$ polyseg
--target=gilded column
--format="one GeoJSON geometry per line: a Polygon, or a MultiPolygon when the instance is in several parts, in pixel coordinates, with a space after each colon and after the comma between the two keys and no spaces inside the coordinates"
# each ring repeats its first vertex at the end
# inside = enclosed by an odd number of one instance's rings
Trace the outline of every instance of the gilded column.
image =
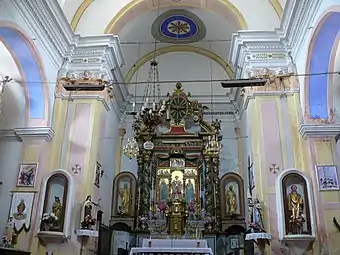
{"type": "Polygon", "coordinates": [[[206,169],[205,175],[206,173],[205,190],[205,209],[207,216],[214,217],[214,212],[215,214],[214,208],[216,200],[214,202],[214,197],[215,185],[211,185],[213,182],[213,177],[211,173],[212,171],[212,159],[210,156],[206,155],[204,157],[205,171],[206,169]]]}
{"type": "Polygon", "coordinates": [[[214,209],[215,223],[216,223],[214,227],[216,231],[220,230],[221,226],[221,221],[220,217],[221,211],[221,203],[219,200],[221,196],[220,195],[220,191],[219,168],[220,160],[218,155],[217,155],[212,158],[212,172],[211,172],[214,188],[214,197],[213,195],[214,203],[214,209]]]}

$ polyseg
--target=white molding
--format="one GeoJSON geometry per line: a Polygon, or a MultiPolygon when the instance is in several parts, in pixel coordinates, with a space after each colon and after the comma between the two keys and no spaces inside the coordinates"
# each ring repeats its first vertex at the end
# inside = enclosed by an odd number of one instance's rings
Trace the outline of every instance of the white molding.
{"type": "Polygon", "coordinates": [[[281,24],[281,27],[272,31],[240,31],[232,36],[232,40],[229,57],[229,62],[233,63],[235,71],[235,77],[239,78],[244,76],[244,72],[246,68],[261,67],[277,67],[281,68],[291,64],[291,60],[288,52],[292,52],[291,56],[295,57],[297,52],[299,51],[306,35],[311,22],[315,17],[318,8],[322,1],[318,0],[288,0],[285,9],[281,24]]]}
{"type": "Polygon", "coordinates": [[[67,95],[60,93],[56,93],[55,96],[55,98],[59,98],[63,100],[71,100],[71,101],[79,99],[93,99],[102,102],[103,105],[106,111],[110,111],[111,109],[107,101],[103,96],[93,95],[67,95]]]}
{"type": "Polygon", "coordinates": [[[54,138],[54,134],[55,134],[54,130],[50,127],[26,127],[24,128],[20,128],[10,129],[0,130],[0,140],[17,141],[21,142],[27,139],[36,140],[41,140],[43,139],[49,142],[54,138]]]}
{"type": "Polygon", "coordinates": [[[288,236],[284,233],[286,232],[285,227],[285,221],[284,214],[285,216],[284,204],[287,202],[283,200],[283,196],[282,183],[283,178],[289,174],[295,174],[299,175],[305,180],[307,187],[308,199],[310,216],[311,232],[311,236],[315,237],[315,233],[316,225],[315,227],[314,209],[313,211],[314,205],[311,182],[308,177],[302,172],[296,169],[286,169],[281,172],[277,177],[275,182],[276,192],[276,206],[277,214],[278,234],[278,238],[281,242],[285,236],[288,236]]]}
{"type": "MultiPolygon", "coordinates": [[[[108,79],[123,84],[124,78],[120,69],[125,64],[118,36],[112,35],[105,35],[81,37],[80,35],[75,35],[60,6],[56,0],[11,0],[28,25],[34,33],[39,41],[43,46],[53,62],[56,66],[64,70],[73,71],[73,68],[78,69],[83,67],[83,71],[95,69],[106,73],[108,79]],[[76,59],[94,58],[96,57],[100,59],[97,63],[91,62],[86,62],[74,64],[67,62],[76,59]]],[[[124,99],[129,95],[125,85],[119,85],[120,91],[124,99]]]]}
{"type": "Polygon", "coordinates": [[[243,112],[247,110],[249,104],[251,99],[255,99],[257,96],[264,97],[270,97],[274,96],[279,97],[286,96],[290,96],[300,92],[299,88],[297,88],[287,91],[277,91],[259,92],[255,92],[247,94],[245,97],[244,103],[242,108],[241,109],[241,114],[240,114],[242,117],[243,112]]]}
{"type": "Polygon", "coordinates": [[[301,124],[299,128],[299,132],[304,139],[313,138],[335,138],[340,132],[340,124],[301,124]]]}

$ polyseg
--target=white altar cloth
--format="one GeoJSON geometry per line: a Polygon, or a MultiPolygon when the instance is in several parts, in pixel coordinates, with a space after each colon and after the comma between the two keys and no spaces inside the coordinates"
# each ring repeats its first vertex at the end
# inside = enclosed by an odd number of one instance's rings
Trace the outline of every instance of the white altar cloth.
{"type": "Polygon", "coordinates": [[[213,255],[211,248],[167,248],[145,247],[142,247],[138,248],[131,248],[130,253],[129,255],[133,255],[141,253],[146,253],[144,254],[153,253],[162,253],[173,254],[177,253],[188,254],[198,254],[213,255]]]}
{"type": "Polygon", "coordinates": [[[147,239],[143,239],[142,246],[143,247],[144,247],[150,248],[149,245],[150,240],[151,242],[151,248],[203,248],[208,248],[207,241],[206,239],[151,239],[145,238],[147,239]],[[197,247],[197,242],[200,242],[199,247],[197,247]]]}

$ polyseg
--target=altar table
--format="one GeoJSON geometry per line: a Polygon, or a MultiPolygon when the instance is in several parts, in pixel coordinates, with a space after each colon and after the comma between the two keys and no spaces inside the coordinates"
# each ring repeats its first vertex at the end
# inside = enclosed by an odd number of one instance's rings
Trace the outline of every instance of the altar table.
{"type": "Polygon", "coordinates": [[[130,255],[161,255],[165,254],[178,255],[193,255],[197,254],[206,255],[213,255],[211,248],[208,248],[207,241],[204,239],[147,239],[147,238],[143,240],[142,247],[138,248],[132,248],[130,251],[130,255]]]}

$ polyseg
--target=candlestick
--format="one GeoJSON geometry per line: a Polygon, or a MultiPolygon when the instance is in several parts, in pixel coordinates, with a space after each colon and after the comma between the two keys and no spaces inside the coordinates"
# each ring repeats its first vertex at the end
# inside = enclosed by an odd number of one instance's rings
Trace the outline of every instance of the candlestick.
{"type": "Polygon", "coordinates": [[[132,112],[136,111],[135,110],[135,103],[133,103],[132,106],[132,112]]]}
{"type": "Polygon", "coordinates": [[[140,208],[141,195],[140,190],[140,186],[138,189],[138,195],[139,193],[138,200],[138,206],[137,204],[138,208],[138,213],[140,208]]]}

